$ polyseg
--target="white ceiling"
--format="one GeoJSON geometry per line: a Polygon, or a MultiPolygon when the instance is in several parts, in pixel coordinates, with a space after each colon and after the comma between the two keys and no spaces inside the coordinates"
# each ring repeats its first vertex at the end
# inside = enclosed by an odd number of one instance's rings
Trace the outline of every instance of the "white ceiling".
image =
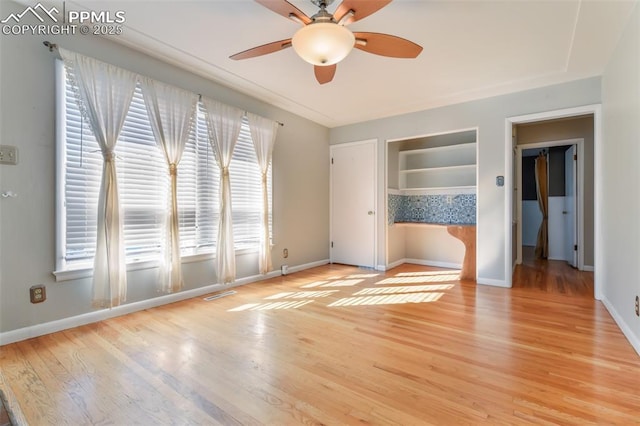
{"type": "MultiPolygon", "coordinates": [[[[349,26],[350,30],[388,33],[409,39],[423,46],[424,50],[417,59],[398,59],[376,56],[356,49],[338,65],[334,81],[324,85],[316,83],[312,66],[298,57],[292,49],[241,61],[229,60],[230,55],[262,44],[292,37],[299,25],[250,0],[166,1],[111,1],[78,0],[66,3],[78,8],[126,11],[125,33],[112,39],[185,68],[328,127],[333,127],[598,75],[602,73],[636,2],[612,0],[510,0],[496,1],[474,0],[396,0],[376,13],[349,26]]],[[[310,16],[318,10],[309,0],[290,0],[293,4],[310,16]]],[[[334,11],[340,0],[336,1],[328,10],[334,11]]]]}

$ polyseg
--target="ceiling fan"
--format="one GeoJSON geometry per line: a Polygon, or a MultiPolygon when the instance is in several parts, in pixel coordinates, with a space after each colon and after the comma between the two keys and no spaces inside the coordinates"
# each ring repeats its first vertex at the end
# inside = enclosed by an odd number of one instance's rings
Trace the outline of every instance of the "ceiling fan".
{"type": "Polygon", "coordinates": [[[336,71],[337,63],[346,57],[354,47],[366,52],[388,57],[403,58],[415,58],[421,53],[422,47],[408,40],[388,34],[367,32],[352,32],[345,27],[376,12],[391,2],[391,0],[343,0],[332,15],[326,9],[335,0],[311,0],[320,10],[314,15],[310,17],[286,0],[254,0],[260,4],[276,13],[303,25],[291,38],[262,45],[235,54],[229,57],[235,60],[251,58],[275,52],[292,47],[301,58],[314,65],[315,76],[320,85],[332,81],[336,71]]]}

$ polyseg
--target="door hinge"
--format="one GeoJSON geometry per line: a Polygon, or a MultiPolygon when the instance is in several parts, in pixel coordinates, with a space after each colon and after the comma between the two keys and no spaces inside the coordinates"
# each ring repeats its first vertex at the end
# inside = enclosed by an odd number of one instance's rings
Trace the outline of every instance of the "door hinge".
{"type": "Polygon", "coordinates": [[[332,156],[331,161],[332,166],[334,163],[334,159],[332,156]]]}
{"type": "Polygon", "coordinates": [[[333,241],[332,240],[330,245],[331,247],[332,249],[334,245],[333,241]]]}
{"type": "Polygon", "coordinates": [[[573,158],[575,162],[576,160],[577,162],[577,154],[574,154],[573,158]]]}
{"type": "Polygon", "coordinates": [[[578,247],[577,245],[574,245],[574,251],[577,251],[578,247]]]}

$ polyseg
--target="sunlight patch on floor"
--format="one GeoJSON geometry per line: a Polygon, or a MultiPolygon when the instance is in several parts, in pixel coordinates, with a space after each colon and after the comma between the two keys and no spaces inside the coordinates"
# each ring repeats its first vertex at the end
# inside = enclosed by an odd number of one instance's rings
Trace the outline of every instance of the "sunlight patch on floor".
{"type": "Polygon", "coordinates": [[[375,273],[371,273],[369,274],[358,274],[350,275],[344,278],[350,279],[359,278],[371,278],[379,276],[381,274],[375,273]]]}
{"type": "Polygon", "coordinates": [[[440,299],[445,292],[455,287],[454,282],[459,281],[459,271],[453,270],[441,271],[403,272],[391,277],[384,278],[384,274],[374,273],[356,273],[347,275],[333,276],[299,285],[299,289],[313,289],[306,291],[284,291],[265,297],[261,303],[249,303],[229,310],[230,312],[298,309],[319,299],[333,296],[333,302],[327,301],[329,307],[361,306],[374,305],[390,305],[434,302],[440,299]],[[404,286],[372,287],[372,285],[379,286],[386,284],[404,284],[404,286]],[[347,293],[348,297],[341,297],[340,292],[347,293]],[[348,289],[363,284],[360,289],[348,289]],[[378,276],[384,279],[376,282],[378,276]]]}
{"type": "Polygon", "coordinates": [[[275,302],[267,303],[259,304],[261,303],[246,304],[236,308],[230,309],[229,312],[235,312],[251,310],[253,311],[258,310],[277,310],[296,309],[306,305],[313,302],[313,300],[303,300],[301,301],[291,301],[275,302]]]}
{"type": "Polygon", "coordinates": [[[355,297],[344,298],[332,303],[327,306],[331,307],[354,306],[383,305],[418,303],[425,303],[437,301],[442,297],[443,293],[435,292],[418,292],[420,293],[397,294],[377,296],[355,297]]]}
{"type": "Polygon", "coordinates": [[[363,282],[365,280],[361,279],[346,279],[342,280],[330,281],[329,283],[321,285],[321,287],[345,287],[354,286],[363,282]]]}
{"type": "Polygon", "coordinates": [[[396,274],[397,277],[410,277],[427,276],[444,275],[459,274],[461,270],[446,270],[444,271],[426,271],[408,272],[404,272],[396,274]]]}
{"type": "Polygon", "coordinates": [[[339,292],[339,290],[326,290],[324,291],[312,291],[290,292],[285,292],[266,297],[265,299],[271,300],[276,299],[284,299],[282,298],[291,299],[316,298],[321,298],[329,296],[334,293],[339,292]]]}
{"type": "Polygon", "coordinates": [[[363,295],[382,294],[394,294],[409,293],[429,291],[435,291],[439,290],[441,291],[453,289],[454,285],[452,284],[443,284],[437,285],[406,286],[394,287],[370,288],[366,288],[359,291],[353,294],[355,296],[363,295]]]}
{"type": "Polygon", "coordinates": [[[329,281],[316,281],[311,283],[310,283],[300,286],[300,288],[311,288],[321,286],[325,284],[329,283],[329,281]]]}
{"type": "Polygon", "coordinates": [[[376,285],[395,284],[414,284],[436,282],[444,282],[459,281],[459,272],[452,273],[450,272],[445,275],[422,276],[400,277],[394,277],[386,278],[382,280],[375,283],[376,285]]]}

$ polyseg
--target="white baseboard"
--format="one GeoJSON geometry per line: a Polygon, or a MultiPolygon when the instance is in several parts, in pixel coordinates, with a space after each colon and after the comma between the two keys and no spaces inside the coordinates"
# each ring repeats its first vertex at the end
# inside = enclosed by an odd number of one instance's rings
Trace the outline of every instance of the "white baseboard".
{"type": "Polygon", "coordinates": [[[631,329],[626,323],[621,316],[614,307],[612,303],[604,296],[601,300],[612,317],[627,339],[640,357],[640,338],[633,333],[631,329]]]}
{"type": "MultiPolygon", "coordinates": [[[[416,264],[418,265],[438,267],[452,269],[461,269],[462,265],[454,263],[417,259],[405,258],[391,263],[385,267],[380,265],[379,268],[385,268],[380,270],[389,270],[398,266],[404,263],[416,264]]],[[[504,280],[498,280],[478,277],[476,282],[479,284],[488,285],[506,288],[512,287],[504,280]]]]}
{"type": "Polygon", "coordinates": [[[389,263],[386,267],[384,266],[379,266],[378,270],[383,271],[387,271],[397,267],[405,263],[406,263],[406,259],[403,258],[393,262],[389,263]]]}
{"type": "MultiPolygon", "coordinates": [[[[291,267],[289,267],[289,273],[298,272],[303,270],[310,269],[316,267],[325,265],[330,263],[329,259],[324,259],[324,260],[313,262],[308,263],[291,267]]],[[[280,276],[280,273],[276,274],[280,276]]]]}
{"type": "MultiPolygon", "coordinates": [[[[165,295],[137,302],[130,303],[109,309],[105,309],[35,325],[0,333],[0,346],[72,328],[135,312],[160,306],[220,291],[279,276],[281,275],[281,270],[275,270],[264,275],[255,275],[238,279],[234,283],[225,285],[221,284],[208,285],[194,289],[165,295]]],[[[291,273],[327,264],[329,260],[323,260],[288,268],[291,273]]]]}
{"type": "Polygon", "coordinates": [[[504,280],[499,280],[486,278],[478,277],[476,281],[477,283],[478,284],[494,286],[506,288],[511,288],[511,285],[507,284],[508,283],[504,280]]]}
{"type": "Polygon", "coordinates": [[[590,272],[594,272],[595,270],[594,266],[590,265],[584,265],[582,270],[585,271],[590,272]]]}
{"type": "Polygon", "coordinates": [[[433,261],[432,260],[416,259],[406,258],[408,259],[404,259],[404,263],[416,264],[419,265],[437,267],[452,269],[459,269],[463,268],[461,264],[447,262],[433,261]]]}

